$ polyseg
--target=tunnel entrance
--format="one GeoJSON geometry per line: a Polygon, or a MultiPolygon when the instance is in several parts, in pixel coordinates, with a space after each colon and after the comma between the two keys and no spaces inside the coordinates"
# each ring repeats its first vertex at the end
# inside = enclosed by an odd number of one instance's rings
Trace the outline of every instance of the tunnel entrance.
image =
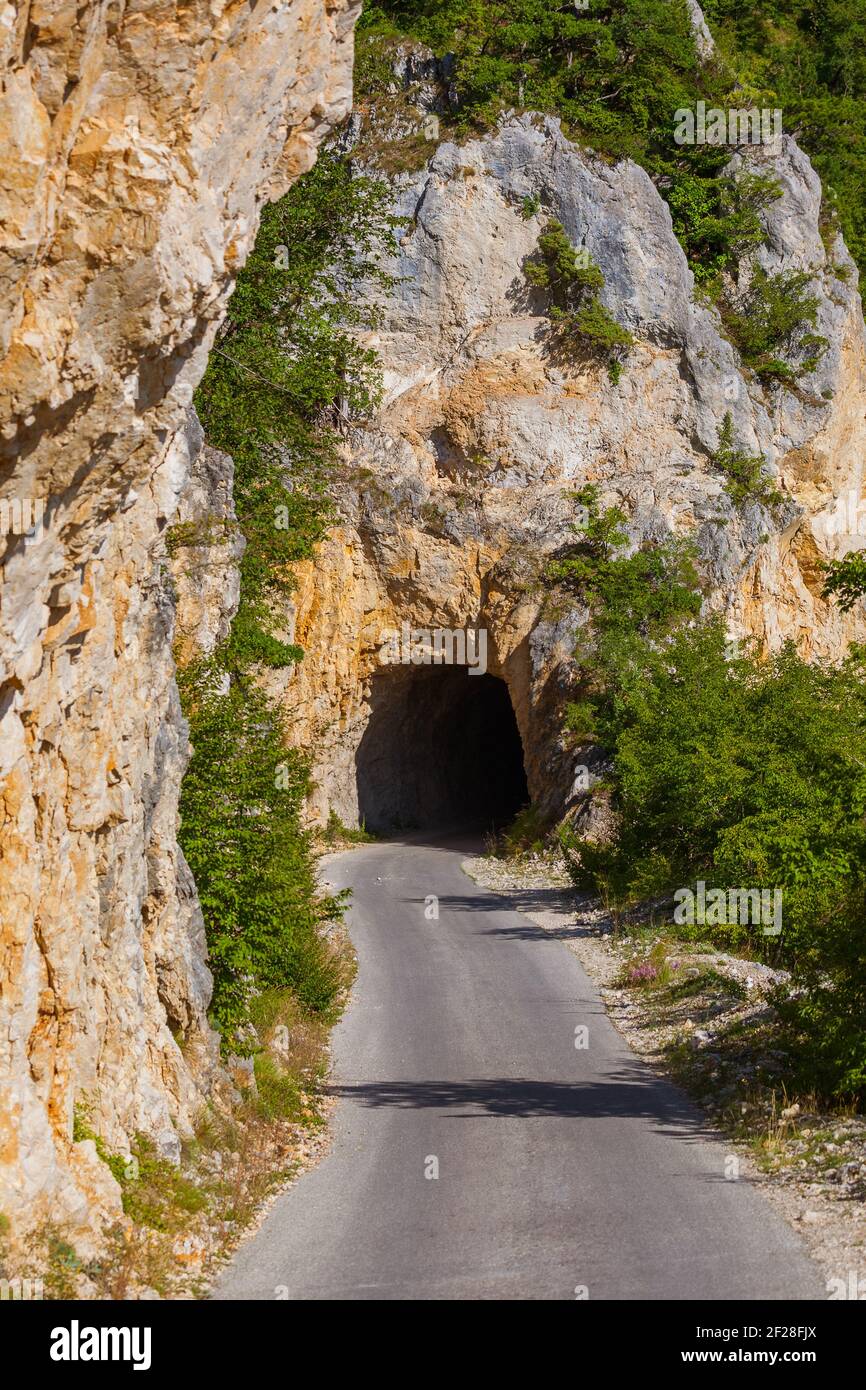
{"type": "Polygon", "coordinates": [[[429,665],[391,668],[373,676],[371,684],[371,716],[356,755],[359,818],[374,833],[454,827],[502,828],[529,799],[520,737],[506,682],[489,674],[471,675],[467,666],[429,665]]]}

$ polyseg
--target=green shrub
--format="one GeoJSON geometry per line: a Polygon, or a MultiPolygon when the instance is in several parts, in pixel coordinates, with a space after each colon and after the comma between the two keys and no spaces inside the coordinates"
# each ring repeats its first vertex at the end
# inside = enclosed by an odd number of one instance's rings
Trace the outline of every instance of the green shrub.
{"type": "MultiPolygon", "coordinates": [[[[813,1030],[813,1083],[838,1094],[861,1090],[866,1057],[864,1015],[850,1012],[866,992],[866,936],[862,909],[866,876],[866,695],[859,653],[839,666],[805,663],[790,646],[762,661],[753,651],[732,658],[723,622],[714,617],[676,630],[662,642],[599,643],[595,696],[597,738],[609,758],[619,829],[614,843],[601,846],[570,840],[576,880],[627,902],[704,882],[710,888],[779,890],[782,895],[782,934],[765,936],[761,924],[705,923],[698,930],[727,949],[742,949],[793,971],[794,991],[786,991],[785,1018],[794,1045],[821,1018],[820,1045],[813,1030]]],[[[798,1053],[803,1076],[810,1068],[808,1051],[798,1053]]]]}
{"type": "Polygon", "coordinates": [[[510,824],[497,834],[493,847],[494,853],[506,858],[529,853],[539,853],[544,849],[550,819],[542,814],[537,806],[530,804],[521,809],[510,824]]]}
{"type": "Polygon", "coordinates": [[[808,330],[814,326],[819,302],[817,296],[804,292],[811,278],[806,272],[786,272],[771,274],[756,264],[746,295],[736,307],[723,299],[721,306],[724,322],[743,359],[759,376],[776,379],[799,375],[813,370],[827,346],[827,339],[808,330]],[[776,355],[781,349],[800,360],[793,364],[780,360],[776,355]]]}
{"type": "Polygon", "coordinates": [[[866,551],[852,551],[842,559],[830,563],[825,566],[825,580],[823,592],[825,598],[835,597],[843,611],[850,611],[866,594],[866,551]]]}
{"type": "Polygon", "coordinates": [[[759,214],[783,194],[782,186],[772,177],[747,173],[731,176],[707,177],[688,169],[673,174],[665,193],[671,212],[674,230],[686,253],[697,282],[717,287],[721,272],[733,271],[741,260],[749,255],[763,243],[766,234],[759,214]]]}
{"type": "Polygon", "coordinates": [[[664,544],[642,547],[628,555],[629,542],[624,512],[614,506],[600,510],[598,487],[590,483],[572,495],[584,512],[585,523],[574,527],[580,539],[548,563],[547,576],[567,592],[577,595],[591,611],[593,632],[605,638],[660,637],[684,615],[694,615],[701,608],[691,546],[673,537],[664,544]]]}
{"type": "MultiPolygon", "coordinates": [[[[576,653],[583,671],[581,696],[569,706],[565,726],[574,737],[592,740],[607,759],[606,787],[612,795],[614,836],[606,843],[590,843],[565,826],[561,836],[576,884],[596,890],[613,911],[705,882],[707,888],[780,892],[782,934],[764,933],[765,922],[707,921],[673,929],[784,966],[792,972],[792,984],[777,991],[776,1003],[798,1083],[837,1096],[866,1096],[866,685],[866,651],[855,645],[843,663],[805,662],[790,643],[768,658],[748,647],[734,655],[721,617],[696,618],[699,596],[690,557],[663,545],[628,556],[623,514],[617,508],[600,509],[594,487],[574,495],[583,503],[585,520],[578,545],[553,562],[551,577],[581,598],[591,614],[576,653]]],[[[830,566],[827,589],[849,605],[866,590],[866,566],[860,560],[846,572],[830,566]]],[[[725,428],[722,442],[732,450],[731,430],[725,428]]]]}
{"type": "Polygon", "coordinates": [[[634,340],[632,334],[615,320],[597,296],[593,295],[572,315],[564,315],[560,322],[561,328],[568,334],[576,334],[594,346],[606,352],[612,349],[631,345],[634,340]]]}
{"type": "Polygon", "coordinates": [[[146,1135],[138,1134],[132,1145],[136,1176],[127,1178],[122,1185],[123,1212],[135,1222],[161,1232],[181,1231],[186,1225],[188,1217],[204,1210],[208,1204],[207,1194],[170,1162],[159,1155],[153,1142],[146,1135]]]}
{"type": "Polygon", "coordinates": [[[525,274],[530,283],[546,291],[553,305],[562,311],[575,307],[585,289],[600,289],[605,282],[602,273],[582,247],[580,252],[572,245],[561,223],[555,219],[550,219],[539,236],[536,255],[526,263],[525,274]]]}
{"type": "Polygon", "coordinates": [[[786,127],[794,131],[821,176],[829,209],[837,213],[848,247],[863,271],[866,267],[866,205],[862,196],[866,175],[866,70],[862,54],[866,51],[866,17],[859,0],[830,0],[817,7],[812,0],[766,0],[759,8],[743,6],[739,0],[707,0],[703,8],[724,59],[742,80],[758,90],[758,104],[783,108],[786,127]]]}
{"type": "Polygon", "coordinates": [[[224,655],[228,670],[244,672],[256,663],[280,667],[298,659],[300,652],[276,638],[272,602],[292,591],[291,565],[310,556],[332,518],[327,487],[335,459],[335,433],[326,425],[339,403],[348,418],[370,412],[378,396],[377,355],[357,342],[356,331],[374,326],[378,314],[357,292],[365,279],[387,286],[392,280],[380,267],[381,255],[394,249],[394,220],[388,210],[389,192],[383,180],[357,176],[347,160],[325,154],[282,200],[265,208],[254,248],[240,274],[195,400],[208,443],[232,456],[235,465],[234,500],[246,546],[241,562],[241,602],[224,655]]]}
{"type": "Polygon", "coordinates": [[[340,909],[338,903],[317,891],[310,842],[300,823],[301,805],[308,786],[306,762],[298,753],[285,747],[285,718],[253,681],[237,678],[225,692],[219,665],[212,663],[185,671],[181,681],[194,752],[181,789],[180,842],[195,878],[207,930],[209,961],[215,982],[210,1015],[227,1051],[250,1052],[244,1029],[254,995],[263,988],[289,986],[310,1009],[326,1012],[332,1008],[343,983],[340,965],[321,938],[321,926],[340,909]]]}
{"type": "MultiPolygon", "coordinates": [[[[525,275],[530,284],[545,291],[550,303],[550,316],[559,345],[584,345],[608,354],[617,348],[633,343],[632,335],[615,320],[595,293],[604,286],[604,276],[583,247],[579,250],[572,245],[561,223],[551,218],[540,235],[536,254],[525,264],[525,275]]],[[[615,365],[617,380],[621,364],[610,362],[609,369],[615,365]]]]}
{"type": "Polygon", "coordinates": [[[604,7],[582,13],[566,6],[553,7],[538,0],[384,0],[365,7],[358,33],[358,52],[378,48],[384,35],[399,31],[431,46],[438,55],[453,54],[458,105],[453,120],[459,134],[492,125],[503,108],[548,111],[561,115],[570,132],[616,156],[641,157],[652,143],[657,128],[670,125],[673,110],[687,102],[699,79],[699,67],[685,3],[662,0],[608,0],[604,7]]]}
{"type": "Polygon", "coordinates": [[[734,446],[732,417],[728,411],[725,415],[719,434],[718,444],[711,462],[727,476],[726,490],[737,507],[748,501],[757,501],[768,507],[778,505],[782,500],[782,495],[762,473],[767,463],[763,455],[749,455],[734,446]]]}
{"type": "Polygon", "coordinates": [[[86,1140],[93,1141],[99,1158],[107,1165],[118,1183],[124,1179],[128,1161],[124,1155],[110,1153],[104,1141],[93,1128],[90,1122],[88,1107],[80,1102],[75,1105],[73,1115],[73,1142],[77,1143],[86,1140]]]}
{"type": "Polygon", "coordinates": [[[323,838],[328,844],[351,843],[374,843],[377,837],[366,829],[364,822],[357,828],[347,827],[335,810],[331,809],[323,834],[323,838]]]}

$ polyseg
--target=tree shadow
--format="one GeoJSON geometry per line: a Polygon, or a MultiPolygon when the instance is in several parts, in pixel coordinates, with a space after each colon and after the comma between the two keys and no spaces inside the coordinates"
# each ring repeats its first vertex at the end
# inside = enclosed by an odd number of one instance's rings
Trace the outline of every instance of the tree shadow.
{"type": "Polygon", "coordinates": [[[441,1080],[402,1080],[334,1083],[327,1088],[328,1093],[370,1109],[445,1111],[452,1118],[549,1118],[583,1120],[620,1118],[652,1120],[662,1131],[691,1141],[714,1136],[706,1119],[678,1089],[637,1061],[624,1063],[602,1080],[586,1082],[540,1081],[521,1077],[478,1078],[461,1081],[441,1080]]]}
{"type": "MultiPolygon", "coordinates": [[[[541,887],[510,890],[507,894],[501,894],[479,888],[475,893],[440,895],[438,901],[440,914],[447,913],[490,914],[508,912],[525,913],[554,911],[568,913],[569,921],[544,927],[538,926],[527,920],[501,925],[492,925],[484,929],[483,934],[505,939],[536,940],[550,938],[564,940],[591,938],[600,935],[600,923],[580,921],[580,913],[591,903],[591,896],[568,888],[541,887]]],[[[423,906],[426,900],[421,896],[403,898],[406,903],[423,906]]]]}

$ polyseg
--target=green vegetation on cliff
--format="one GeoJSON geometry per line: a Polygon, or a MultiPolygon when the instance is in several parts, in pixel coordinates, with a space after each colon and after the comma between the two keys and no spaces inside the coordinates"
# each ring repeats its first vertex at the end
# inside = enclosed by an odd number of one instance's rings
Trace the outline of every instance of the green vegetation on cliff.
{"type": "Polygon", "coordinates": [[[778,107],[783,111],[785,129],[795,133],[821,176],[831,211],[836,210],[848,248],[862,270],[866,265],[866,208],[862,194],[866,181],[866,12],[860,0],[765,0],[759,7],[742,5],[738,0],[706,0],[703,8],[725,63],[741,85],[736,104],[778,107]]]}
{"type": "Polygon", "coordinates": [[[819,7],[811,0],[771,0],[756,10],[732,0],[706,0],[704,12],[717,43],[717,53],[705,64],[698,59],[685,0],[596,0],[583,11],[571,6],[553,7],[540,0],[381,0],[365,6],[358,32],[357,82],[362,93],[379,91],[389,80],[388,48],[404,37],[426,44],[439,56],[453,54],[456,101],[451,122],[458,136],[488,127],[503,109],[536,110],[558,115],[570,137],[614,158],[632,157],[659,178],[696,264],[708,264],[707,247],[691,247],[693,221],[716,224],[711,236],[727,239],[723,224],[731,223],[731,247],[742,234],[726,181],[717,179],[731,152],[726,147],[673,145],[674,112],[703,100],[710,106],[781,109],[785,129],[795,133],[821,174],[828,197],[827,216],[837,213],[850,251],[861,267],[866,263],[866,215],[861,194],[866,178],[866,17],[858,0],[831,0],[819,7]]]}
{"type": "MultiPolygon", "coordinates": [[[[761,214],[782,192],[774,178],[752,172],[724,173],[733,151],[729,145],[675,142],[676,112],[705,101],[707,108],[781,110],[784,129],[795,133],[824,178],[823,233],[829,249],[839,225],[856,260],[866,264],[866,232],[861,193],[866,173],[866,62],[859,56],[865,22],[854,0],[838,0],[818,11],[806,0],[745,11],[730,0],[709,0],[705,12],[720,40],[715,54],[704,63],[698,57],[685,0],[600,0],[585,9],[550,6],[539,0],[381,0],[364,8],[358,35],[357,81],[364,98],[381,96],[393,80],[388,56],[406,38],[429,46],[440,59],[448,55],[449,110],[443,119],[447,133],[459,140],[490,128],[504,110],[535,110],[560,117],[566,135],[609,159],[631,158],[645,167],[670,206],[674,227],[699,285],[719,306],[728,335],[765,385],[793,386],[799,376],[813,369],[826,344],[814,331],[815,306],[806,275],[755,275],[744,294],[724,272],[735,273],[765,239],[761,214]]],[[[566,326],[580,339],[605,344],[616,325],[595,295],[569,316],[566,326]]]]}
{"type": "Polygon", "coordinates": [[[260,991],[288,987],[307,1010],[328,1017],[345,981],[344,963],[322,935],[322,926],[340,910],[337,902],[317,890],[310,839],[299,818],[309,775],[305,756],[287,746],[284,712],[259,681],[263,669],[287,666],[304,654],[279,636],[279,602],[293,590],[291,565],[312,555],[329,522],[328,480],[335,455],[336,424],[371,410],[377,395],[376,357],[358,344],[353,331],[374,321],[357,292],[362,279],[382,279],[377,256],[392,242],[393,224],[386,207],[387,189],[376,179],[356,177],[345,160],[324,155],[281,201],[265,209],[256,244],[239,278],[195,401],[209,444],[232,455],[235,466],[234,498],[245,549],[241,563],[240,605],[229,635],[212,655],[180,672],[179,683],[194,752],[182,786],[180,841],[195,877],[205,921],[214,988],[211,1014],[226,1050],[250,1051],[246,1026],[260,991]]]}
{"type": "Polygon", "coordinates": [[[618,359],[613,355],[617,349],[629,346],[633,340],[632,335],[616,321],[599,298],[598,292],[604,285],[604,275],[582,247],[579,251],[572,246],[561,223],[551,218],[539,236],[537,251],[524,267],[528,283],[546,292],[556,344],[568,354],[583,348],[607,355],[610,367],[619,368],[618,359]]]}
{"type": "Polygon", "coordinates": [[[768,659],[752,649],[735,650],[719,617],[697,618],[700,596],[688,549],[677,541],[628,554],[622,516],[614,509],[600,510],[592,488],[577,495],[589,514],[581,541],[550,567],[550,579],[578,594],[591,614],[577,654],[584,677],[566,721],[575,743],[593,743],[607,759],[604,781],[615,815],[615,832],[601,842],[567,829],[562,837],[577,881],[625,908],[655,899],[657,917],[670,923],[673,893],[704,882],[709,888],[739,892],[760,889],[781,895],[781,932],[767,934],[761,925],[711,916],[694,928],[699,937],[793,971],[793,988],[780,990],[776,1003],[797,1084],[840,1096],[866,1097],[866,935],[866,667],[859,647],[840,665],[803,661],[790,644],[768,659]]]}

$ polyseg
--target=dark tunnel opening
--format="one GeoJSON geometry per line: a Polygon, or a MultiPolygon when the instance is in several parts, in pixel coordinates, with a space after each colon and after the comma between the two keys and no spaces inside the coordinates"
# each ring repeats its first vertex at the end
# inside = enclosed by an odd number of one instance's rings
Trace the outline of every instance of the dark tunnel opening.
{"type": "Polygon", "coordinates": [[[428,665],[391,668],[372,677],[371,716],[355,757],[360,821],[373,833],[465,827],[497,829],[507,824],[529,799],[523,759],[523,749],[506,682],[489,674],[470,674],[467,666],[428,665]]]}

